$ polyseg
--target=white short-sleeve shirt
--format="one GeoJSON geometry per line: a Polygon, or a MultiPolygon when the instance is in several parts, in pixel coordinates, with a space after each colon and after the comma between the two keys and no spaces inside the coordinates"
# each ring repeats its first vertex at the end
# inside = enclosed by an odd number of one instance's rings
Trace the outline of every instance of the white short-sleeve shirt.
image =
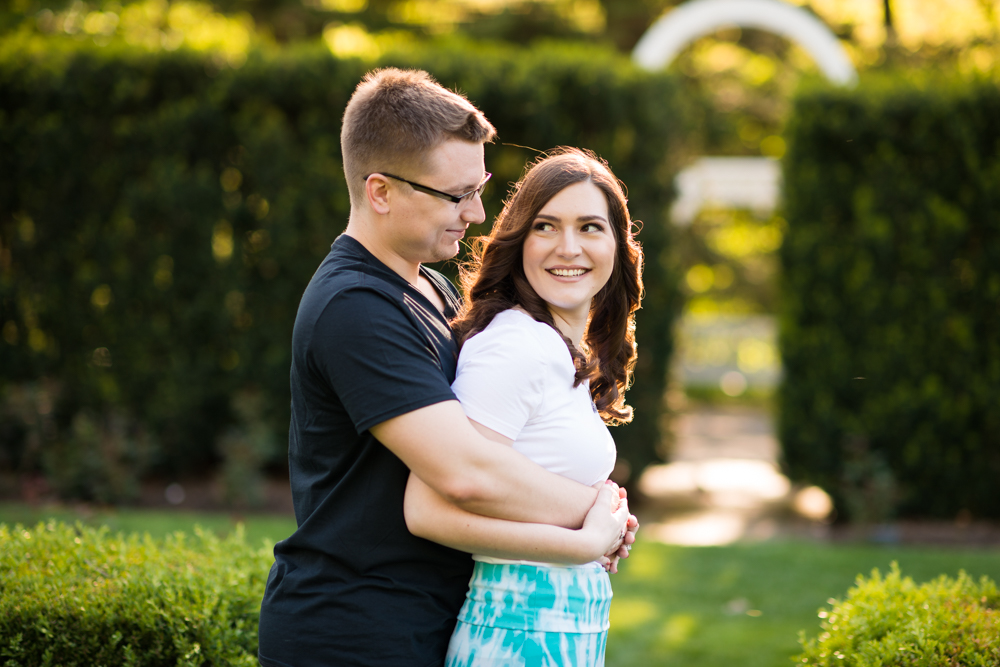
{"type": "Polygon", "coordinates": [[[587,485],[592,485],[607,479],[616,461],[615,445],[608,429],[597,412],[586,381],[574,388],[575,370],[569,350],[560,335],[550,326],[535,320],[523,311],[511,309],[498,314],[486,328],[465,342],[459,356],[456,377],[452,387],[469,418],[511,439],[515,449],[548,470],[587,485]]]}

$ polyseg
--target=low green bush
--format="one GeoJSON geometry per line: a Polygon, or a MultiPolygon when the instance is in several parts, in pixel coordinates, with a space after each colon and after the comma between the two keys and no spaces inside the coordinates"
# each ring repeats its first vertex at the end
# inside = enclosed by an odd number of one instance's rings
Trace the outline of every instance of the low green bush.
{"type": "Polygon", "coordinates": [[[178,532],[162,541],[136,535],[111,534],[107,529],[51,522],[29,528],[0,524],[0,665],[7,667],[120,665],[137,666],[256,665],[257,633],[260,600],[271,560],[270,549],[248,546],[240,529],[224,539],[196,528],[194,535],[178,532]]]}
{"type": "Polygon", "coordinates": [[[895,563],[884,579],[875,568],[870,579],[860,578],[844,600],[829,600],[830,607],[819,610],[822,634],[812,638],[799,637],[805,651],[794,659],[798,663],[823,667],[891,667],[895,666],[944,667],[995,667],[1000,664],[1000,594],[995,583],[984,576],[978,584],[962,572],[954,579],[943,575],[932,582],[916,585],[911,578],[903,576],[895,563]]]}

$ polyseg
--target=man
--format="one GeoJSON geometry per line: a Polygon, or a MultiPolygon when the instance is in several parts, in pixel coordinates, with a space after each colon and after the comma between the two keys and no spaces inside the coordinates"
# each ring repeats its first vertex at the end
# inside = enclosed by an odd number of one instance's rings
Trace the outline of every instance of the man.
{"type": "Polygon", "coordinates": [[[467,227],[485,220],[480,194],[489,177],[484,168],[483,146],[496,133],[483,114],[462,97],[437,85],[425,72],[384,69],[365,76],[346,108],[341,135],[344,168],[351,199],[351,218],[302,296],[294,330],[291,373],[292,415],[289,444],[289,466],[298,530],[277,546],[261,610],[259,660],[266,667],[326,665],[441,665],[472,569],[470,556],[410,535],[403,519],[403,496],[410,469],[442,497],[470,512],[507,519],[579,528],[598,492],[546,471],[514,451],[486,440],[471,426],[451,390],[458,352],[447,323],[459,305],[457,292],[443,276],[420,265],[455,257],[467,227]]]}

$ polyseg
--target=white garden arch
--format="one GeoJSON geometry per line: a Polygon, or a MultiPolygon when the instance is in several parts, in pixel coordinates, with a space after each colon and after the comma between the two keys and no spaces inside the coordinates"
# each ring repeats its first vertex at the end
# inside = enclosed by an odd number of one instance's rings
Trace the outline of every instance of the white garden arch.
{"type": "Polygon", "coordinates": [[[778,0],[693,0],[677,7],[656,21],[637,43],[632,55],[634,62],[647,69],[658,69],[667,66],[687,44],[720,28],[732,26],[760,29],[780,35],[796,43],[809,53],[827,78],[833,82],[843,85],[853,85],[857,79],[857,73],[841,44],[827,26],[815,16],[803,9],[778,0]]]}
{"type": "MultiPolygon", "coordinates": [[[[840,42],[822,21],[808,11],[780,0],[692,0],[676,7],[654,23],[637,43],[632,55],[632,60],[645,69],[655,70],[668,66],[686,45],[721,28],[732,26],[761,29],[780,35],[799,45],[812,57],[826,77],[835,84],[851,86],[857,82],[857,73],[840,42]]],[[[676,224],[687,224],[704,205],[713,205],[752,208],[762,213],[773,210],[780,196],[780,171],[777,163],[769,158],[704,157],[680,172],[676,180],[678,196],[674,203],[671,217],[676,224]]]]}
{"type": "MultiPolygon", "coordinates": [[[[806,10],[779,0],[692,0],[678,6],[654,23],[637,44],[632,54],[633,62],[646,69],[655,70],[667,67],[684,47],[699,38],[726,27],[756,28],[779,35],[802,47],[812,58],[826,77],[836,85],[853,86],[857,80],[857,73],[842,45],[824,23],[806,10]]],[[[675,181],[677,197],[672,206],[671,221],[678,225],[689,224],[704,206],[715,206],[750,209],[762,214],[773,211],[779,202],[781,191],[781,171],[778,161],[765,157],[716,157],[700,157],[679,173],[675,181]]],[[[737,332],[752,328],[759,329],[758,336],[775,342],[774,318],[758,317],[735,320],[717,319],[704,326],[684,318],[678,324],[684,336],[705,340],[718,339],[730,344],[737,332]]],[[[680,376],[688,380],[719,382],[723,390],[728,392],[724,383],[727,376],[735,376],[751,384],[770,385],[780,380],[780,367],[767,368],[755,374],[736,366],[731,358],[726,364],[700,368],[681,360],[680,376]]]]}

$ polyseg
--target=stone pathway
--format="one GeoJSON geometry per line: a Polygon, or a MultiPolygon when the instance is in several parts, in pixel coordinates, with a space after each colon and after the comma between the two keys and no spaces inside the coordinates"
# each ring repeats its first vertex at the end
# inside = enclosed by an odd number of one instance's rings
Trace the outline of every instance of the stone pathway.
{"type": "Polygon", "coordinates": [[[642,526],[640,536],[666,543],[693,546],[723,545],[743,540],[749,541],[788,537],[833,541],[932,545],[968,548],[995,548],[1000,546],[1000,522],[976,520],[961,515],[954,520],[903,520],[881,525],[832,525],[827,519],[833,509],[828,495],[817,487],[795,487],[780,471],[777,461],[780,450],[769,414],[750,408],[723,408],[694,406],[674,420],[675,446],[671,463],[649,467],[637,482],[644,499],[636,509],[642,526]]]}
{"type": "Polygon", "coordinates": [[[750,408],[699,407],[682,414],[674,420],[675,446],[670,463],[648,468],[638,480],[645,501],[639,513],[645,537],[672,544],[691,545],[721,545],[744,539],[755,540],[768,539],[783,533],[823,537],[830,531],[824,520],[831,510],[829,498],[818,488],[796,489],[780,471],[777,462],[779,450],[770,416],[761,410],[750,408]]]}

